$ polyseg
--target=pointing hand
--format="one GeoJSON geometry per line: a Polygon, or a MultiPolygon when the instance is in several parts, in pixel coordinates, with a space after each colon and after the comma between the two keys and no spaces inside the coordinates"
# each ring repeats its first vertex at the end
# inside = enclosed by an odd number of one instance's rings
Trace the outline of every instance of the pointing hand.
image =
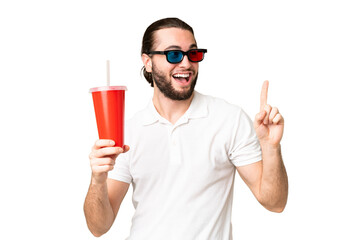
{"type": "Polygon", "coordinates": [[[255,117],[254,126],[256,133],[261,145],[266,144],[270,145],[275,147],[279,145],[283,135],[284,127],[284,120],[282,116],[277,108],[267,104],[267,98],[269,82],[268,81],[264,81],[261,92],[260,99],[260,111],[255,117]]]}

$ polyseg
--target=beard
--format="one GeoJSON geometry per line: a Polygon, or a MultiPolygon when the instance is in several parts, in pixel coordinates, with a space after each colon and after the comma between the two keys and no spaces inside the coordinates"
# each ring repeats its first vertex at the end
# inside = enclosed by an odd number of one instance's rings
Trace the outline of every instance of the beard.
{"type": "MultiPolygon", "coordinates": [[[[185,100],[189,99],[192,95],[197,81],[198,74],[194,75],[194,79],[192,81],[189,89],[181,91],[177,91],[172,85],[171,80],[171,75],[168,80],[166,77],[166,74],[162,72],[153,64],[152,71],[152,77],[154,82],[160,91],[160,92],[164,94],[164,96],[172,100],[180,101],[181,100],[185,100]]],[[[192,69],[191,72],[195,72],[192,69]]]]}

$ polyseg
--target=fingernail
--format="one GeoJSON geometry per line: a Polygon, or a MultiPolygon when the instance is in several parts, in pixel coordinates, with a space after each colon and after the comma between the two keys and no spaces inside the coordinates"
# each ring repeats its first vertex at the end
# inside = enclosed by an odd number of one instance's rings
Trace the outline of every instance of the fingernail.
{"type": "Polygon", "coordinates": [[[110,140],[109,143],[110,145],[114,145],[116,143],[112,140],[110,140]]]}

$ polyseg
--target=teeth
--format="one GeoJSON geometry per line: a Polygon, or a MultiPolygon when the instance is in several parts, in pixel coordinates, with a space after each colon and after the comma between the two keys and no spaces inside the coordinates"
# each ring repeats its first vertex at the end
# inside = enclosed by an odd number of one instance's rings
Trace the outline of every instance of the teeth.
{"type": "Polygon", "coordinates": [[[190,74],[175,74],[174,77],[181,78],[186,78],[190,76],[190,74]]]}

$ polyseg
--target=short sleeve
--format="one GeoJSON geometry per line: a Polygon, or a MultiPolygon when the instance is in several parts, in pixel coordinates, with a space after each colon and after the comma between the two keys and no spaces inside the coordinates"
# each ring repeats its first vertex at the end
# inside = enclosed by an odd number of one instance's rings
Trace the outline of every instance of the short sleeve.
{"type": "Polygon", "coordinates": [[[262,160],[262,157],[260,145],[254,129],[253,124],[251,120],[247,114],[241,109],[240,109],[237,115],[233,129],[232,134],[231,142],[229,152],[229,158],[232,163],[237,167],[246,165],[262,160]]]}
{"type": "Polygon", "coordinates": [[[129,166],[129,152],[122,154],[120,154],[116,160],[114,167],[114,169],[108,173],[108,178],[109,178],[120,181],[125,182],[130,184],[132,181],[132,177],[130,173],[129,166]]]}

